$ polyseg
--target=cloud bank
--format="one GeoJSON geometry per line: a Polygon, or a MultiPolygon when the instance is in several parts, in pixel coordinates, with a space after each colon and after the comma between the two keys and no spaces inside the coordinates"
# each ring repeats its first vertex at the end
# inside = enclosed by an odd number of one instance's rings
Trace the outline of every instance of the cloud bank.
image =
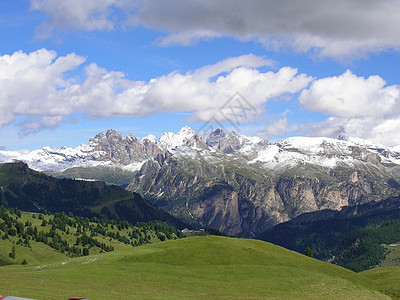
{"type": "Polygon", "coordinates": [[[392,146],[400,144],[400,85],[394,85],[388,86],[384,80],[379,76],[372,76],[365,78],[354,75],[351,71],[347,70],[346,72],[339,76],[324,78],[313,81],[309,88],[302,91],[299,98],[299,102],[305,107],[310,110],[322,113],[331,117],[323,122],[311,125],[309,135],[337,137],[338,134],[346,134],[350,136],[374,140],[386,145],[392,146]]]}
{"type": "MultiPolygon", "coordinates": [[[[86,64],[85,58],[74,53],[63,56],[57,56],[56,52],[43,49],[29,53],[18,51],[11,55],[0,56],[0,129],[4,126],[16,122],[18,116],[23,118],[17,124],[23,134],[30,134],[45,129],[52,129],[66,122],[74,122],[73,115],[81,112],[88,118],[127,117],[145,117],[153,114],[175,112],[189,112],[189,121],[232,121],[229,114],[231,108],[226,106],[227,101],[238,92],[244,97],[243,103],[259,113],[263,112],[268,101],[282,99],[289,94],[296,99],[298,94],[298,103],[305,109],[323,114],[328,117],[325,121],[308,125],[308,134],[314,136],[323,136],[336,137],[341,134],[372,140],[391,146],[400,144],[400,85],[388,85],[381,76],[359,77],[348,70],[341,75],[318,79],[297,72],[293,67],[283,67],[276,71],[261,72],[259,68],[274,64],[271,60],[251,54],[228,58],[213,64],[185,73],[174,72],[146,81],[133,81],[125,78],[124,73],[103,69],[94,63],[86,64]]],[[[286,134],[290,127],[290,122],[286,117],[269,124],[262,134],[266,136],[281,136],[286,134]]],[[[248,116],[239,122],[255,121],[248,116]]]]}
{"type": "Polygon", "coordinates": [[[321,57],[333,57],[340,60],[346,57],[362,57],[371,52],[377,52],[389,49],[400,49],[400,32],[397,28],[400,17],[400,2],[396,0],[384,0],[380,1],[368,0],[361,1],[357,0],[287,0],[283,1],[267,0],[256,0],[248,1],[234,0],[206,1],[162,0],[89,0],[84,1],[72,0],[31,0],[31,8],[45,13],[49,18],[37,28],[39,35],[47,36],[51,31],[69,28],[76,30],[111,30],[117,27],[139,26],[167,33],[157,39],[155,43],[162,46],[175,45],[190,45],[200,40],[206,40],[225,36],[244,41],[255,40],[270,49],[288,48],[298,52],[305,52],[321,57]]]}
{"type": "Polygon", "coordinates": [[[234,93],[240,92],[253,107],[261,110],[265,102],[287,93],[296,93],[308,86],[312,78],[303,74],[297,74],[297,70],[289,67],[284,67],[276,72],[260,72],[258,68],[271,65],[272,61],[252,54],[229,58],[216,63],[183,74],[175,72],[152,79],[147,82],[127,80],[122,72],[108,71],[94,64],[84,65],[85,58],[73,53],[60,57],[53,51],[42,49],[31,53],[17,52],[11,55],[0,56],[0,127],[15,122],[17,116],[25,116],[25,120],[18,124],[24,134],[33,133],[45,128],[54,128],[64,122],[71,122],[71,116],[75,113],[84,113],[87,118],[121,117],[143,117],[162,112],[192,112],[191,120],[208,121],[210,117],[223,121],[227,117],[220,109],[234,93]],[[70,77],[71,71],[83,75],[70,77]]]}

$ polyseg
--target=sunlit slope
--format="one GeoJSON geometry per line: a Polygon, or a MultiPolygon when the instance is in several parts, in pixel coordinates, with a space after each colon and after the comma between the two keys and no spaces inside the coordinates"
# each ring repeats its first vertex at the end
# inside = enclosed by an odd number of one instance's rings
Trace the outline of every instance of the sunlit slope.
{"type": "Polygon", "coordinates": [[[379,284],[379,289],[384,292],[390,295],[394,299],[400,299],[400,267],[390,267],[386,268],[377,268],[370,270],[365,271],[360,274],[366,278],[374,281],[379,284]]]}
{"type": "Polygon", "coordinates": [[[187,299],[244,298],[248,299],[283,298],[318,298],[325,299],[329,298],[346,299],[352,298],[365,299],[384,299],[388,297],[376,291],[377,287],[366,278],[352,272],[261,241],[211,236],[195,237],[143,246],[130,249],[81,258],[72,259],[39,267],[25,266],[6,266],[0,268],[0,290],[6,294],[42,299],[58,299],[70,297],[87,297],[91,299],[115,299],[152,298],[167,299],[178,298],[187,299]]]}

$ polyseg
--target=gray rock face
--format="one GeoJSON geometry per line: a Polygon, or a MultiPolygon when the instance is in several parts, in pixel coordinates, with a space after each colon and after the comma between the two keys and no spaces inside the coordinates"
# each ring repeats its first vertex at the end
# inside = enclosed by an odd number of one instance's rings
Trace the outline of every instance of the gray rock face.
{"type": "Polygon", "coordinates": [[[107,161],[111,161],[117,164],[127,165],[133,162],[142,161],[161,153],[162,151],[156,144],[145,138],[142,144],[133,133],[124,138],[120,133],[110,129],[105,134],[101,133],[90,139],[89,145],[93,148],[94,151],[100,151],[101,154],[98,160],[107,161]]]}
{"type": "MultiPolygon", "coordinates": [[[[350,168],[346,167],[332,169],[327,167],[305,165],[300,168],[287,169],[279,174],[249,164],[244,160],[226,161],[222,163],[216,159],[222,155],[218,154],[207,162],[194,158],[169,154],[160,154],[156,158],[145,163],[128,188],[143,194],[148,199],[168,212],[185,220],[206,227],[211,227],[235,236],[244,237],[252,237],[278,223],[287,221],[303,213],[327,209],[333,209],[337,210],[344,206],[360,204],[375,200],[380,200],[397,191],[387,183],[390,177],[383,165],[375,165],[373,171],[370,165],[361,164],[350,168]]],[[[367,156],[362,157],[368,161],[367,156]]]]}
{"type": "Polygon", "coordinates": [[[218,147],[218,151],[222,152],[227,154],[232,153],[240,149],[241,143],[239,139],[239,136],[233,131],[230,133],[221,140],[218,147]]]}
{"type": "Polygon", "coordinates": [[[205,138],[207,146],[214,149],[219,149],[221,140],[227,135],[225,131],[219,128],[218,128],[212,132],[205,138]]]}

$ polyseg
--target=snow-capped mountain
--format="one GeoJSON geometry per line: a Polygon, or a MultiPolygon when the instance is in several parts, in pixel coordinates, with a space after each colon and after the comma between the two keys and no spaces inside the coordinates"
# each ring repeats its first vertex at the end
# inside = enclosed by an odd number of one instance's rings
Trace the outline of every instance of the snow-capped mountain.
{"type": "Polygon", "coordinates": [[[125,137],[113,130],[98,134],[86,144],[75,148],[65,147],[59,149],[48,147],[32,151],[0,151],[0,162],[19,160],[26,162],[33,169],[50,172],[60,173],[64,176],[92,179],[98,179],[125,185],[130,190],[138,192],[168,212],[186,221],[217,229],[238,236],[252,236],[279,222],[286,221],[302,213],[324,209],[339,209],[343,206],[354,205],[384,198],[397,193],[400,188],[400,153],[397,148],[391,148],[367,141],[341,136],[336,139],[317,137],[291,137],[272,144],[258,137],[251,137],[218,129],[201,138],[191,127],[184,127],[177,133],[166,133],[158,140],[146,138],[140,139],[132,134],[125,137]]]}
{"type": "Polygon", "coordinates": [[[178,148],[187,147],[200,150],[208,150],[208,147],[195,131],[188,126],[184,126],[177,134],[171,132],[163,134],[159,140],[157,144],[159,147],[166,151],[174,150],[178,148]]]}
{"type": "Polygon", "coordinates": [[[351,166],[357,163],[366,161],[379,163],[400,165],[400,152],[395,148],[391,148],[359,139],[340,136],[336,139],[315,137],[293,137],[282,140],[274,144],[255,136],[251,137],[243,135],[239,135],[234,132],[226,133],[221,129],[217,129],[205,137],[201,137],[187,125],[175,134],[171,132],[163,134],[157,142],[146,138],[140,140],[133,133],[124,138],[121,134],[113,130],[108,130],[105,134],[101,133],[90,139],[88,144],[83,144],[75,148],[65,146],[61,148],[46,147],[32,151],[0,151],[0,163],[9,162],[19,160],[26,162],[31,168],[42,171],[59,172],[73,167],[116,166],[127,170],[138,171],[145,161],[161,153],[170,152],[174,154],[192,153],[194,149],[202,156],[207,157],[207,152],[215,152],[221,154],[230,154],[230,158],[247,159],[248,164],[257,164],[271,170],[305,163],[333,168],[345,164],[351,166]]]}
{"type": "Polygon", "coordinates": [[[160,148],[148,138],[141,141],[133,134],[128,135],[124,139],[121,134],[113,130],[108,130],[104,133],[97,134],[94,138],[90,139],[88,144],[83,144],[75,148],[67,147],[58,148],[46,147],[42,149],[31,151],[0,151],[0,163],[9,162],[17,160],[26,162],[31,168],[41,171],[60,172],[75,167],[86,167],[86,168],[103,166],[108,167],[119,167],[125,170],[131,171],[135,171],[139,170],[144,161],[162,152],[160,148]]]}

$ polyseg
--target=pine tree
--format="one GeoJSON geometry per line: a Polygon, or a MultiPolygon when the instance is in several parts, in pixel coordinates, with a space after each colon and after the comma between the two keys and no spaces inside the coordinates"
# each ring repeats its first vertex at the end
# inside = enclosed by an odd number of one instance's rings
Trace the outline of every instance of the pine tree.
{"type": "Polygon", "coordinates": [[[313,257],[313,255],[312,251],[308,246],[305,251],[305,255],[309,257],[313,257]]]}

